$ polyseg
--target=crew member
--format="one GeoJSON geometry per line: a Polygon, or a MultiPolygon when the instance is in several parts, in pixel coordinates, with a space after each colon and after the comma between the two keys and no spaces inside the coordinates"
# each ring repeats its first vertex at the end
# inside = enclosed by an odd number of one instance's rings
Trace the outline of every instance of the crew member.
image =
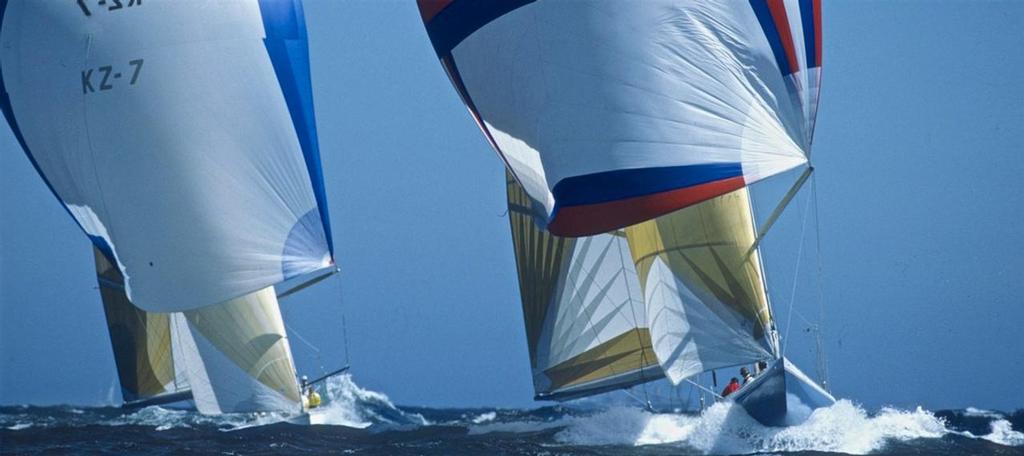
{"type": "Polygon", "coordinates": [[[762,373],[766,370],[767,370],[767,364],[766,362],[762,360],[757,362],[757,374],[755,375],[759,375],[762,373]]]}
{"type": "Polygon", "coordinates": [[[321,403],[321,399],[319,394],[317,393],[312,385],[308,385],[307,388],[305,398],[308,405],[306,406],[310,409],[318,407],[321,403]]]}
{"type": "Polygon", "coordinates": [[[729,383],[725,388],[722,393],[722,397],[724,398],[740,389],[740,383],[736,377],[732,377],[729,383]]]}
{"type": "Polygon", "coordinates": [[[745,367],[740,368],[740,373],[743,379],[743,385],[745,385],[752,381],[754,377],[750,374],[749,370],[745,367]]]}

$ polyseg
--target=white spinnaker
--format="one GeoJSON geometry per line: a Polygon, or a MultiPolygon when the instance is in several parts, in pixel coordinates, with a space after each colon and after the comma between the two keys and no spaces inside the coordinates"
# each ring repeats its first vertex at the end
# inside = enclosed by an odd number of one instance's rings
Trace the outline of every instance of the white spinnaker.
{"type": "Polygon", "coordinates": [[[108,3],[13,0],[6,4],[0,36],[0,67],[13,118],[8,119],[24,139],[26,149],[51,187],[87,233],[115,254],[131,301],[146,311],[166,312],[193,309],[230,299],[330,264],[331,256],[296,129],[265,43],[264,21],[257,0],[204,2],[158,1],[108,3]]]}
{"type": "MultiPolygon", "coordinates": [[[[734,1],[537,1],[512,10],[474,31],[450,51],[462,82],[484,126],[537,207],[545,209],[542,221],[556,212],[554,186],[567,178],[611,171],[727,163],[740,164],[746,185],[805,163],[809,144],[809,120],[797,97],[792,96],[756,14],[748,2],[734,1]]],[[[435,17],[452,14],[458,1],[435,17]]]]}
{"type": "Polygon", "coordinates": [[[269,287],[254,293],[202,309],[185,312],[180,320],[187,323],[186,336],[182,340],[194,399],[198,410],[205,414],[274,411],[288,413],[301,412],[301,399],[296,380],[294,364],[274,290],[269,287]]]}

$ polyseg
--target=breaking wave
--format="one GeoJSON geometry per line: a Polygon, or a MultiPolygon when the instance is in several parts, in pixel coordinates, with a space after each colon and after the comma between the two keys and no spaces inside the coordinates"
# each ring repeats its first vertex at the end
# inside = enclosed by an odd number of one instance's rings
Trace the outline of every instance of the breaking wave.
{"type": "Polygon", "coordinates": [[[977,435],[951,427],[945,419],[923,409],[903,410],[887,407],[872,415],[848,400],[841,400],[831,407],[815,410],[803,424],[782,428],[765,427],[748,416],[742,408],[731,403],[716,403],[700,414],[661,414],[628,407],[616,407],[586,415],[569,415],[550,420],[512,421],[469,426],[470,434],[504,433],[511,432],[522,433],[558,429],[553,438],[560,444],[578,446],[620,446],[671,445],[690,449],[702,454],[743,454],[769,452],[819,451],[865,454],[881,450],[889,443],[913,441],[919,439],[938,439],[948,435],[957,435],[973,439],[982,439],[1005,446],[1024,446],[1024,434],[1012,429],[1012,424],[1001,414],[990,412],[990,430],[987,434],[977,435]]]}
{"type": "MultiPolygon", "coordinates": [[[[157,431],[193,428],[213,428],[224,431],[231,431],[292,421],[297,417],[283,413],[230,413],[213,416],[203,415],[194,411],[153,406],[127,411],[116,407],[80,408],[66,406],[44,407],[5,407],[0,416],[0,428],[14,431],[32,428],[103,426],[137,426],[150,427],[157,431]]],[[[388,429],[431,424],[421,415],[402,411],[391,402],[386,395],[359,387],[348,373],[329,378],[324,389],[324,405],[312,411],[309,417],[310,424],[343,426],[353,428],[365,428],[376,425],[388,429]]]]}
{"type": "Polygon", "coordinates": [[[226,452],[262,451],[299,445],[315,453],[326,449],[365,448],[393,454],[407,454],[476,448],[485,453],[534,452],[605,454],[665,454],[666,449],[673,454],[740,454],[802,452],[955,454],[999,452],[998,447],[1024,452],[1024,410],[1011,414],[974,408],[962,410],[931,412],[920,408],[905,410],[889,407],[870,413],[848,400],[811,412],[804,424],[783,428],[763,427],[732,403],[716,403],[700,413],[656,413],[621,404],[594,407],[590,404],[522,409],[441,409],[397,407],[386,395],[359,387],[348,374],[334,378],[322,390],[325,402],[308,417],[312,427],[283,424],[294,418],[275,414],[234,414],[206,416],[190,411],[151,407],[129,412],[113,407],[0,407],[0,438],[20,443],[22,448],[56,449],[61,445],[94,442],[97,450],[118,452],[125,445],[147,444],[159,449],[172,440],[183,451],[214,441],[226,452]]]}
{"type": "Polygon", "coordinates": [[[329,378],[326,384],[326,398],[324,406],[310,412],[311,424],[330,425],[337,425],[356,428],[365,428],[375,425],[391,428],[400,428],[427,425],[431,424],[422,415],[403,411],[394,405],[385,394],[365,389],[356,385],[349,373],[329,378]]]}

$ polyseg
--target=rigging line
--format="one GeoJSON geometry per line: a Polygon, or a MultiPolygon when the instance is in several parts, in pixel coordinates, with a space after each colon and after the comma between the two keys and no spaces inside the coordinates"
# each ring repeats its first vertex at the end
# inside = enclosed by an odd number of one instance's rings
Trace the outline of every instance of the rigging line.
{"type": "Polygon", "coordinates": [[[643,405],[646,410],[653,412],[653,408],[649,400],[645,401],[642,400],[634,394],[627,388],[622,390],[626,395],[635,400],[643,405]]]}
{"type": "Polygon", "coordinates": [[[285,323],[285,326],[290,335],[295,337],[306,345],[314,351],[321,373],[325,373],[326,371],[321,354],[321,350],[314,345],[303,337],[292,327],[285,323]]]}
{"type": "Polygon", "coordinates": [[[684,380],[690,384],[699,389],[710,394],[717,399],[724,399],[724,397],[712,390],[688,378],[684,380]]]}
{"type": "Polygon", "coordinates": [[[802,188],[808,178],[813,175],[814,167],[808,166],[786,193],[757,233],[755,240],[744,256],[749,257],[758,247],[770,229],[777,221],[792,200],[802,188]]]}
{"type": "Polygon", "coordinates": [[[337,298],[338,306],[341,310],[341,320],[342,326],[343,346],[346,366],[350,365],[350,357],[349,344],[345,311],[343,304],[343,294],[340,270],[340,267],[335,270],[339,273],[335,275],[336,279],[335,283],[337,292],[337,298]]]}
{"type": "Polygon", "coordinates": [[[792,317],[795,306],[795,295],[798,283],[800,265],[802,260],[808,215],[811,201],[810,195],[808,195],[805,205],[801,224],[800,245],[798,249],[790,300],[789,301],[789,307],[782,351],[784,356],[789,344],[788,338],[791,327],[792,317]]]}
{"type": "Polygon", "coordinates": [[[816,245],[817,273],[817,285],[819,313],[817,336],[818,342],[819,379],[828,390],[828,372],[827,357],[824,351],[824,345],[821,340],[823,336],[823,325],[825,318],[825,312],[823,290],[823,270],[820,233],[820,224],[818,198],[816,187],[816,178],[812,178],[811,187],[811,193],[814,203],[814,213],[816,245]]]}

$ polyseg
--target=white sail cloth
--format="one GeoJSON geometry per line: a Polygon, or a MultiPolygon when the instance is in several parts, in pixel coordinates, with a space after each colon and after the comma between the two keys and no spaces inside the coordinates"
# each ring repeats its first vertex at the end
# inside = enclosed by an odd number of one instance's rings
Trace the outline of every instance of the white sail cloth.
{"type": "Polygon", "coordinates": [[[590,235],[638,223],[730,191],[806,163],[817,96],[817,71],[805,71],[808,66],[820,66],[820,57],[808,62],[806,42],[814,46],[818,28],[789,27],[794,21],[816,23],[817,1],[538,1],[478,2],[470,0],[419,0],[421,13],[439,58],[480,127],[531,198],[539,223],[555,234],[566,236],[590,235]]]}
{"type": "Polygon", "coordinates": [[[658,379],[663,375],[651,347],[642,298],[642,292],[625,237],[621,232],[580,238],[560,238],[537,228],[524,204],[528,204],[528,198],[516,181],[507,175],[509,215],[535,389],[538,399],[568,399],[658,379]]]}
{"type": "Polygon", "coordinates": [[[175,334],[180,345],[196,408],[202,413],[209,414],[275,411],[289,413],[301,412],[301,398],[296,379],[296,372],[278,303],[272,286],[239,298],[201,309],[173,314],[175,334]]]}
{"type": "Polygon", "coordinates": [[[63,2],[12,0],[3,4],[0,46],[4,114],[30,159],[72,216],[100,249],[116,260],[132,303],[147,311],[170,312],[197,308],[231,299],[330,264],[332,259],[308,80],[308,64],[301,7],[290,1],[179,1],[63,2]]]}
{"type": "Polygon", "coordinates": [[[744,188],[655,219],[629,227],[625,231],[643,290],[654,351],[667,377],[674,383],[708,370],[767,359],[772,356],[771,313],[759,256],[750,251],[756,236],[748,191],[744,188]]]}

